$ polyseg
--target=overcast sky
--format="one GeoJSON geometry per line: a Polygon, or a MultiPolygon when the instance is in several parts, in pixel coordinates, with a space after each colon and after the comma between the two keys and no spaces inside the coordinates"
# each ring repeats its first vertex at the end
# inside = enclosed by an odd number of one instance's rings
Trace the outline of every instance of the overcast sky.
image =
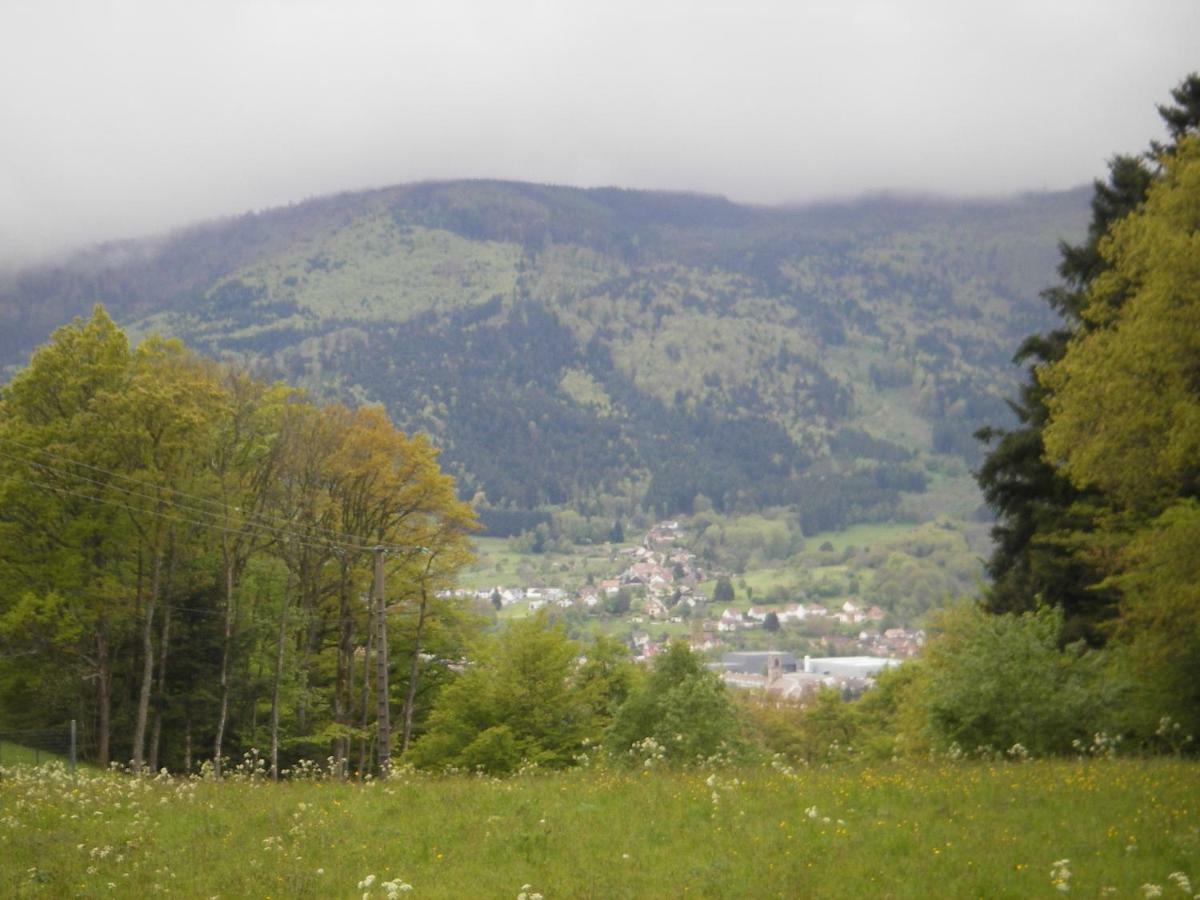
{"type": "Polygon", "coordinates": [[[705,191],[759,204],[825,198],[885,189],[978,195],[1074,186],[1097,176],[1114,151],[1135,152],[1163,133],[1154,107],[1187,72],[1200,68],[1200,0],[829,0],[534,2],[530,0],[276,0],[79,0],[0,0],[0,263],[88,242],[146,234],[196,220],[274,206],[331,192],[434,178],[495,177],[570,184],[705,191]]]}

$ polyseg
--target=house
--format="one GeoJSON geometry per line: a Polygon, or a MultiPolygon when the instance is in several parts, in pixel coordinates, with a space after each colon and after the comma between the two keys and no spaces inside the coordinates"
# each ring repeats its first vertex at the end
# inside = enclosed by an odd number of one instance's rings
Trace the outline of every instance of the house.
{"type": "Polygon", "coordinates": [[[639,584],[649,586],[660,584],[669,584],[673,579],[673,573],[652,561],[642,561],[633,564],[622,573],[621,580],[627,584],[639,584]]]}
{"type": "Polygon", "coordinates": [[[667,617],[668,613],[666,605],[656,596],[651,596],[645,601],[644,608],[645,613],[652,618],[657,619],[663,619],[667,617]]]}
{"type": "Polygon", "coordinates": [[[782,611],[777,614],[780,623],[801,621],[807,617],[807,610],[801,605],[797,603],[792,603],[786,605],[782,611]]]}
{"type": "Polygon", "coordinates": [[[717,624],[717,630],[721,632],[730,632],[735,631],[744,626],[744,621],[740,612],[732,608],[727,608],[723,612],[717,624]]]}
{"type": "Polygon", "coordinates": [[[840,611],[835,614],[835,618],[844,624],[857,624],[866,620],[866,615],[856,603],[852,600],[847,600],[842,606],[840,611]]]}

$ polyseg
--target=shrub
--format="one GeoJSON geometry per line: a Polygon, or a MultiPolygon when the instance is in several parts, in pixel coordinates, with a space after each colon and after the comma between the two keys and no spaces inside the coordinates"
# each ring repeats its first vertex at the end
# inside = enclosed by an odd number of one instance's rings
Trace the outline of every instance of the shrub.
{"type": "Polygon", "coordinates": [[[1064,614],[1054,606],[1023,614],[990,615],[971,601],[961,601],[934,614],[931,626],[935,634],[927,646],[922,666],[923,685],[912,694],[935,746],[957,746],[968,752],[981,748],[1003,751],[1018,743],[1036,755],[1070,753],[1074,740],[1086,740],[1109,725],[1116,687],[1105,679],[1106,658],[1102,652],[1085,650],[1082,644],[1059,647],[1064,614]]]}

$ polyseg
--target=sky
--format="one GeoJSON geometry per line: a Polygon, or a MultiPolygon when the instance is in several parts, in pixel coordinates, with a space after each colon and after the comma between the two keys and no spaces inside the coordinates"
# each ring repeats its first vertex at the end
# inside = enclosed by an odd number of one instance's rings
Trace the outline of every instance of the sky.
{"type": "Polygon", "coordinates": [[[984,196],[1076,186],[1097,177],[1115,152],[1138,152],[1164,133],[1155,109],[1188,72],[1200,69],[1200,0],[726,0],[557,0],[186,0],[0,0],[0,265],[30,262],[83,244],[146,235],[205,219],[268,208],[330,193],[430,179],[490,177],[572,185],[699,191],[757,204],[792,203],[888,191],[984,196]]]}

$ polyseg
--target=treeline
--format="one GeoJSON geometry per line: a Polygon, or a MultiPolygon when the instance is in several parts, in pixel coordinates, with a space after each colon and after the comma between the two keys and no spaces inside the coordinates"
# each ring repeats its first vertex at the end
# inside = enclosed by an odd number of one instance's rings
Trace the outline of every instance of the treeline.
{"type": "Polygon", "coordinates": [[[11,727],[35,727],[77,718],[93,759],[183,770],[261,747],[275,769],[301,757],[334,759],[340,767],[367,768],[388,758],[393,713],[397,748],[405,746],[427,711],[430,696],[460,657],[462,640],[478,627],[468,612],[435,597],[470,558],[468,534],[476,525],[426,439],[399,433],[380,409],[315,405],[298,392],[199,357],[179,342],[150,337],[135,349],[99,306],[89,318],[61,328],[0,394],[0,717],[11,727]],[[370,592],[378,571],[384,591],[370,592]]]}
{"type": "MultiPolygon", "coordinates": [[[[1044,294],[1062,319],[1058,330],[1029,337],[1018,359],[1029,363],[1029,377],[1014,405],[1021,427],[982,433],[994,442],[978,479],[998,518],[989,569],[995,581],[984,597],[985,611],[1010,620],[983,619],[975,632],[960,620],[949,630],[983,639],[983,629],[1013,629],[1016,648],[1047,626],[1045,609],[1059,611],[1056,703],[1082,703],[1077,716],[1125,734],[1149,735],[1167,719],[1191,734],[1200,733],[1200,428],[1200,130],[1200,75],[1192,74],[1172,92],[1173,103],[1158,107],[1170,137],[1141,156],[1115,156],[1106,181],[1096,183],[1087,240],[1061,248],[1061,283],[1044,294]]],[[[977,727],[982,719],[967,715],[961,727],[977,727]]],[[[996,715],[981,705],[976,715],[996,715]]]]}

